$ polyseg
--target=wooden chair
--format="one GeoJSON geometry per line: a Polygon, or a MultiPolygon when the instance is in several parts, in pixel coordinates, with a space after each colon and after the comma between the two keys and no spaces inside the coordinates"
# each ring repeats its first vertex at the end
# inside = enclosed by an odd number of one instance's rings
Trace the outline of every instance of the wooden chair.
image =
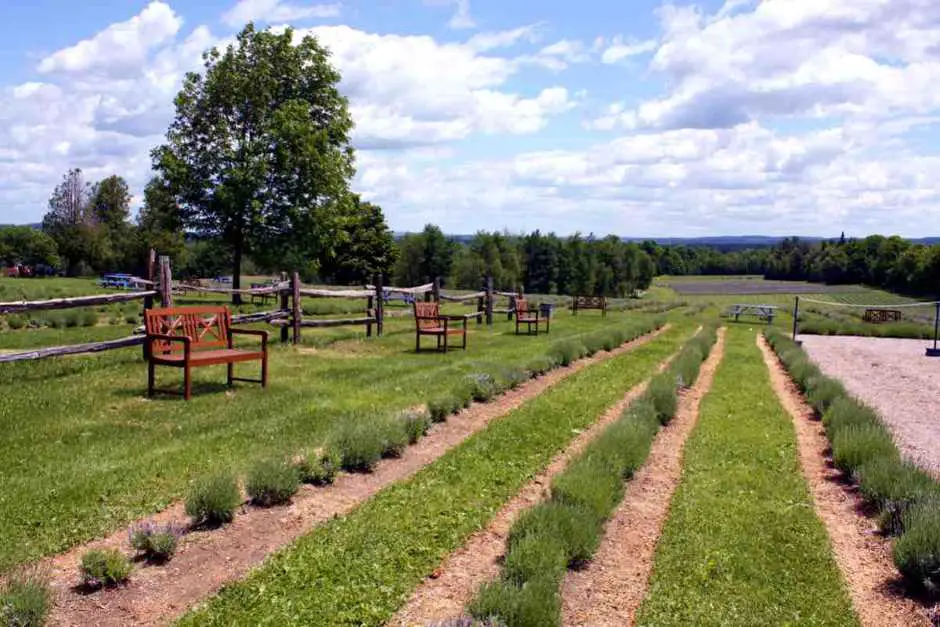
{"type": "Polygon", "coordinates": [[[545,325],[545,333],[550,333],[550,317],[541,318],[539,309],[531,309],[526,299],[518,296],[515,299],[515,332],[518,336],[520,332],[520,326],[524,324],[527,325],[527,333],[531,335],[534,327],[535,335],[539,334],[539,327],[543,322],[545,325]]]}
{"type": "Polygon", "coordinates": [[[468,319],[463,316],[441,316],[440,311],[440,306],[438,302],[414,302],[413,304],[416,326],[416,352],[420,352],[421,348],[420,342],[422,337],[427,335],[437,337],[437,351],[445,352],[449,349],[448,338],[452,335],[461,335],[462,339],[461,349],[467,349],[467,327],[468,319]],[[455,328],[451,327],[450,322],[462,322],[462,326],[455,328]]]}
{"type": "Polygon", "coordinates": [[[260,330],[237,329],[231,327],[231,312],[224,306],[195,306],[191,307],[159,308],[145,310],[145,326],[146,332],[145,347],[148,363],[148,397],[157,392],[180,394],[174,391],[155,389],[155,369],[157,365],[180,368],[184,370],[183,397],[188,401],[191,397],[191,368],[227,364],[227,382],[230,387],[236,381],[259,383],[266,388],[268,375],[267,346],[267,332],[260,330]],[[261,361],[261,380],[234,378],[234,362],[261,361]],[[233,335],[248,335],[260,337],[261,342],[259,350],[236,349],[233,345],[233,335]]]}

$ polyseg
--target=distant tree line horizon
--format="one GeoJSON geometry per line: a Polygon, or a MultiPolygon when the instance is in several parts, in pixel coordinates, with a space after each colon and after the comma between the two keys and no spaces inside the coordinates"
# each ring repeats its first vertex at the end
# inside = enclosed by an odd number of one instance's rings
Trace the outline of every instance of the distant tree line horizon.
{"type": "Polygon", "coordinates": [[[898,237],[873,236],[864,239],[810,242],[791,237],[772,247],[725,250],[704,246],[672,246],[579,234],[481,232],[457,242],[433,225],[396,239],[378,205],[365,201],[350,189],[356,155],[349,139],[353,124],[329,51],[310,34],[295,43],[293,29],[259,31],[249,23],[225,49],[212,49],[203,54],[204,70],[187,74],[175,101],[175,115],[162,144],[150,151],[154,175],[145,187],[142,207],[132,220],[130,191],[125,178],[115,174],[96,182],[86,181],[80,168],[69,170],[52,192],[40,231],[27,227],[0,227],[0,264],[48,265],[71,277],[118,271],[142,274],[150,248],[171,257],[176,278],[231,275],[234,288],[240,287],[241,276],[298,270],[307,282],[360,285],[379,273],[398,285],[416,285],[438,277],[450,288],[479,290],[484,276],[492,276],[498,289],[543,293],[627,296],[649,287],[654,275],[761,274],[769,278],[867,284],[901,292],[937,294],[940,275],[940,246],[912,243],[898,237]]]}

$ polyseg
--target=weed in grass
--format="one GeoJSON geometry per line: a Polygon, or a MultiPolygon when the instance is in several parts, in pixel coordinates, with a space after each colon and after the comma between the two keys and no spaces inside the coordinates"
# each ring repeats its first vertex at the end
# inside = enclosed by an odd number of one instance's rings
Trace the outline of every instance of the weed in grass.
{"type": "Polygon", "coordinates": [[[13,576],[0,585],[0,625],[7,627],[40,627],[45,624],[52,602],[52,592],[45,578],[32,572],[13,576]]]}
{"type": "Polygon", "coordinates": [[[865,501],[879,511],[878,522],[882,532],[889,535],[897,535],[902,532],[905,513],[912,506],[927,499],[940,497],[940,490],[932,477],[913,463],[890,456],[880,456],[861,466],[856,472],[859,483],[859,489],[865,501]]]}
{"type": "Polygon", "coordinates": [[[381,429],[370,423],[365,419],[345,421],[336,425],[329,439],[329,446],[340,455],[343,469],[352,472],[370,472],[382,457],[385,450],[385,437],[381,429]]]}
{"type": "Polygon", "coordinates": [[[241,504],[242,500],[237,483],[233,475],[229,474],[218,474],[198,479],[191,487],[185,502],[185,513],[193,519],[194,525],[217,526],[230,522],[234,517],[236,508],[241,504]]]}
{"type": "Polygon", "coordinates": [[[895,542],[893,548],[894,562],[909,587],[916,591],[924,591],[936,597],[940,592],[940,502],[933,500],[910,507],[904,518],[905,531],[895,542]]]}
{"type": "Polygon", "coordinates": [[[667,372],[659,375],[653,378],[648,387],[646,395],[655,409],[658,419],[662,425],[668,425],[675,416],[678,406],[678,402],[675,379],[673,373],[667,372]]]}
{"type": "Polygon", "coordinates": [[[513,627],[550,627],[560,625],[560,596],[555,583],[550,579],[543,578],[531,581],[521,587],[502,581],[493,582],[482,587],[477,597],[468,607],[470,614],[478,619],[494,621],[513,627]]]}
{"type": "Polygon", "coordinates": [[[432,424],[431,419],[427,412],[421,411],[405,411],[400,417],[409,444],[414,444],[427,434],[432,424]]]}
{"type": "Polygon", "coordinates": [[[117,550],[92,550],[85,553],[81,558],[80,569],[83,585],[89,588],[98,588],[104,586],[114,586],[124,583],[128,580],[133,568],[130,560],[117,550]]]}
{"type": "Polygon", "coordinates": [[[507,554],[501,570],[502,579],[507,582],[520,587],[531,581],[541,578],[549,579],[558,582],[566,569],[567,563],[565,550],[559,540],[553,537],[529,535],[524,537],[515,544],[507,554]]]}
{"type": "Polygon", "coordinates": [[[854,473],[862,466],[882,457],[894,460],[899,460],[899,454],[890,436],[883,426],[875,425],[852,425],[836,433],[832,441],[833,461],[837,468],[848,475],[854,477],[854,473]]]}
{"type": "Polygon", "coordinates": [[[513,551],[518,543],[528,536],[555,538],[564,549],[566,561],[569,566],[576,567],[590,559],[600,542],[598,522],[594,516],[585,509],[569,506],[561,503],[549,501],[538,505],[522,514],[513,525],[508,538],[509,553],[513,551]]]}
{"type": "Polygon", "coordinates": [[[297,491],[299,486],[299,478],[296,469],[283,459],[266,459],[256,463],[249,469],[246,479],[246,491],[253,504],[264,507],[287,503],[297,491]]]}
{"type": "Polygon", "coordinates": [[[299,479],[302,483],[317,485],[325,485],[332,484],[341,465],[342,461],[341,454],[330,447],[326,447],[318,453],[305,456],[297,462],[296,468],[299,479]]]}
{"type": "Polygon", "coordinates": [[[144,522],[132,527],[129,533],[129,541],[132,547],[148,560],[154,562],[166,562],[174,556],[179,540],[186,530],[180,525],[172,523],[162,525],[152,522],[144,522]]]}

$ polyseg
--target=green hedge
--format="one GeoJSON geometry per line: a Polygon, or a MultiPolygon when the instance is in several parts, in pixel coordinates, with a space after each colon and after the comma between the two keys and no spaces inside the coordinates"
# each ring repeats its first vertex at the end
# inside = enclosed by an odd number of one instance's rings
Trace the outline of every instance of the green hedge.
{"type": "Polygon", "coordinates": [[[801,348],[782,332],[770,328],[764,335],[787,370],[821,419],[832,448],[833,463],[851,480],[857,483],[862,497],[879,512],[879,525],[884,533],[899,536],[894,548],[894,562],[910,587],[918,591],[934,593],[940,586],[940,502],[940,484],[927,473],[909,462],[902,460],[892,436],[876,412],[847,393],[841,383],[822,374],[801,348]]]}

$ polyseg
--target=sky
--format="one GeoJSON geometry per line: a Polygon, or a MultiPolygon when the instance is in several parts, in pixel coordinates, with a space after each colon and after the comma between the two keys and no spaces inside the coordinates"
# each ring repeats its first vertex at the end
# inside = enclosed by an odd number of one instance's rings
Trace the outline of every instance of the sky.
{"type": "Polygon", "coordinates": [[[40,221],[52,190],[69,168],[80,167],[89,181],[119,173],[130,183],[136,207],[150,173],[150,149],[160,144],[173,115],[173,99],[186,72],[200,69],[203,50],[226,45],[247,21],[313,35],[329,49],[356,125],[357,173],[351,188],[382,207],[393,230],[414,231],[431,221],[450,233],[496,230],[648,236],[897,234],[913,237],[940,234],[940,5],[936,0],[736,0],[662,3],[648,0],[202,0],[134,1],[0,0],[0,224],[40,221]]]}

